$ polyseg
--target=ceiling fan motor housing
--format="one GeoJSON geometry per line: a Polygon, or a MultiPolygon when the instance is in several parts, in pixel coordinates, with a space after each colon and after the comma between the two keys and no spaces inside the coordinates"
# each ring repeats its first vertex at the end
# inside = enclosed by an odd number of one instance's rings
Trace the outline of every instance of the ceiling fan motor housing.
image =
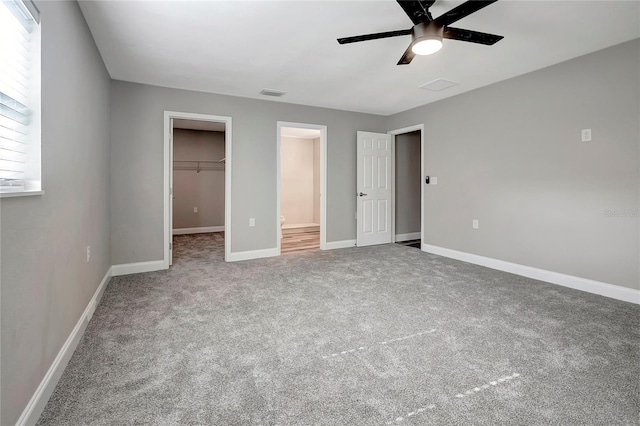
{"type": "Polygon", "coordinates": [[[425,22],[415,25],[412,29],[412,45],[420,41],[424,40],[433,39],[442,41],[444,32],[444,26],[439,24],[434,21],[425,22]]]}
{"type": "Polygon", "coordinates": [[[442,49],[444,38],[486,45],[493,45],[505,37],[502,36],[452,27],[450,25],[465,17],[478,11],[499,0],[468,0],[450,10],[444,14],[434,19],[428,9],[436,2],[432,0],[419,0],[415,1],[401,0],[396,0],[414,24],[412,28],[400,30],[382,32],[349,37],[339,38],[337,43],[344,44],[393,37],[412,35],[412,41],[399,60],[397,65],[408,65],[416,55],[430,55],[442,49]]]}

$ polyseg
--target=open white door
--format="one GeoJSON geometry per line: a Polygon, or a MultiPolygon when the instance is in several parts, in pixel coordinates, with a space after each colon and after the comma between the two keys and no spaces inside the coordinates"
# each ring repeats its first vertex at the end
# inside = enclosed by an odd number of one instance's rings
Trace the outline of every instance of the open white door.
{"type": "Polygon", "coordinates": [[[391,135],[385,134],[357,131],[357,239],[356,243],[357,247],[372,245],[390,243],[391,239],[391,135]]]}
{"type": "Polygon", "coordinates": [[[169,247],[169,265],[172,265],[173,251],[173,201],[175,197],[173,193],[173,128],[174,119],[170,117],[169,126],[169,136],[170,140],[169,147],[169,182],[170,186],[169,191],[169,229],[170,233],[169,236],[170,240],[169,247]]]}

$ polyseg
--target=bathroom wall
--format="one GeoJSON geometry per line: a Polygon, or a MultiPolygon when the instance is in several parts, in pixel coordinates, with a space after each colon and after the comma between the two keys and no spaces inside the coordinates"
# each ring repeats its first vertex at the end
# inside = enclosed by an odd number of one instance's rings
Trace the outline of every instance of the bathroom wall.
{"type": "Polygon", "coordinates": [[[319,186],[314,183],[316,174],[319,179],[319,154],[316,162],[314,158],[314,139],[308,139],[289,137],[282,137],[281,142],[281,215],[285,216],[285,225],[309,223],[320,223],[315,221],[315,217],[319,217],[319,203],[315,194],[319,194],[319,186]]]}
{"type": "Polygon", "coordinates": [[[225,202],[225,181],[224,168],[220,165],[218,170],[202,170],[198,173],[194,170],[176,170],[176,161],[217,161],[225,157],[225,132],[202,131],[196,130],[174,129],[174,163],[173,186],[174,190],[173,211],[173,229],[224,226],[225,202]],[[194,207],[198,207],[198,212],[194,214],[194,207]]]}

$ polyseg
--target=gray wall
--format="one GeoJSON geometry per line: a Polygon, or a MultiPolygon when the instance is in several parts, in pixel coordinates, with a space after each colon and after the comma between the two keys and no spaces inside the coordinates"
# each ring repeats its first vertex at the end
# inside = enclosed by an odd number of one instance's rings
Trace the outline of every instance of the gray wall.
{"type": "Polygon", "coordinates": [[[114,81],[111,87],[111,172],[112,255],[114,264],[160,260],[163,256],[163,113],[166,110],[228,116],[233,117],[232,212],[232,233],[231,248],[233,252],[275,248],[278,234],[276,220],[276,155],[277,121],[282,121],[328,125],[327,241],[337,241],[355,238],[355,140],[357,130],[386,132],[385,120],[380,116],[268,101],[257,100],[114,81]],[[255,227],[248,226],[250,216],[256,219],[255,227]]]}
{"type": "Polygon", "coordinates": [[[438,186],[426,186],[425,220],[426,243],[639,289],[639,195],[640,42],[636,40],[443,101],[387,117],[110,81],[76,2],[38,2],[42,13],[42,164],[44,195],[0,200],[1,379],[1,424],[14,424],[65,342],[110,265],[162,259],[162,233],[163,110],[169,110],[233,116],[233,252],[276,247],[276,120],[328,125],[328,241],[351,239],[355,237],[355,135],[357,130],[384,131],[425,122],[426,171],[439,178],[438,186]],[[594,141],[586,144],[579,141],[581,128],[593,128],[594,141]],[[480,219],[480,230],[471,230],[471,219],[480,219]],[[91,245],[91,263],[85,261],[87,245],[91,245]],[[248,228],[248,217],[256,217],[256,227],[248,228]]]}
{"type": "Polygon", "coordinates": [[[1,200],[1,294],[1,385],[2,425],[11,425],[15,423],[74,327],[111,264],[110,254],[109,117],[110,79],[76,2],[42,2],[37,3],[42,13],[42,179],[45,195],[1,200]],[[86,245],[91,245],[91,263],[86,263],[86,245]]]}
{"type": "Polygon", "coordinates": [[[639,208],[638,44],[636,40],[468,93],[388,117],[171,89],[114,81],[111,88],[112,171],[111,175],[112,251],[113,264],[162,260],[162,170],[163,110],[233,116],[232,252],[274,248],[277,236],[275,212],[276,169],[276,124],[277,120],[328,125],[327,241],[354,239],[355,137],[356,130],[384,131],[425,123],[426,173],[438,177],[438,185],[426,186],[424,215],[426,243],[632,288],[639,288],[638,244],[638,217],[606,214],[610,210],[634,213],[639,208]],[[580,129],[593,128],[594,142],[580,143],[580,129]],[[472,230],[471,219],[479,219],[480,229],[472,230]],[[248,218],[256,217],[256,227],[248,227],[248,218]]]}
{"type": "MultiPolygon", "coordinates": [[[[224,226],[225,200],[224,187],[224,163],[217,163],[212,166],[219,166],[213,170],[174,170],[173,179],[173,229],[224,226]],[[198,213],[194,213],[194,207],[198,207],[198,213]]],[[[174,129],[174,161],[212,161],[216,162],[225,157],[225,132],[174,129]]],[[[206,164],[202,166],[211,169],[212,165],[206,164]]]]}
{"type": "Polygon", "coordinates": [[[426,186],[425,221],[426,243],[434,245],[636,289],[640,288],[639,279],[639,163],[640,41],[635,40],[503,82],[392,116],[387,121],[388,129],[394,129],[420,123],[425,123],[426,174],[438,177],[438,185],[426,186]],[[581,129],[592,128],[593,142],[580,142],[581,129]],[[472,219],[479,219],[479,230],[472,229],[472,219]]]}
{"type": "Polygon", "coordinates": [[[162,232],[163,110],[169,110],[233,116],[233,252],[275,247],[276,237],[276,120],[328,125],[328,241],[351,239],[355,237],[355,137],[357,129],[382,132],[424,122],[427,173],[440,178],[437,186],[427,186],[425,209],[426,243],[638,289],[639,257],[640,139],[640,42],[636,40],[468,93],[386,118],[371,115],[110,81],[76,2],[39,2],[42,13],[42,158],[43,196],[4,199],[0,202],[1,365],[1,424],[14,424],[65,342],[110,265],[162,259],[162,232]],[[580,129],[592,128],[594,141],[580,143],[580,129]],[[479,230],[470,229],[472,218],[481,221],[479,230]],[[87,245],[91,245],[91,263],[85,261],[87,245]],[[256,227],[248,228],[248,217],[256,217],[256,227]]]}
{"type": "Polygon", "coordinates": [[[421,172],[421,164],[420,131],[397,135],[395,138],[395,218],[395,234],[403,234],[420,232],[421,222],[421,187],[422,183],[421,172]]]}

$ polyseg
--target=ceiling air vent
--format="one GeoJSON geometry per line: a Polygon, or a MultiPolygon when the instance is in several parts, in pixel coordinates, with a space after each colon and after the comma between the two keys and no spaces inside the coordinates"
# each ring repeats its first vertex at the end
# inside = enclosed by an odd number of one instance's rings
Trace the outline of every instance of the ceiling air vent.
{"type": "Polygon", "coordinates": [[[265,96],[280,97],[287,93],[286,92],[277,90],[270,89],[266,89],[266,88],[261,90],[260,94],[265,96]]]}
{"type": "Polygon", "coordinates": [[[460,83],[440,78],[437,79],[419,86],[419,88],[434,91],[441,91],[457,85],[460,83]]]}

